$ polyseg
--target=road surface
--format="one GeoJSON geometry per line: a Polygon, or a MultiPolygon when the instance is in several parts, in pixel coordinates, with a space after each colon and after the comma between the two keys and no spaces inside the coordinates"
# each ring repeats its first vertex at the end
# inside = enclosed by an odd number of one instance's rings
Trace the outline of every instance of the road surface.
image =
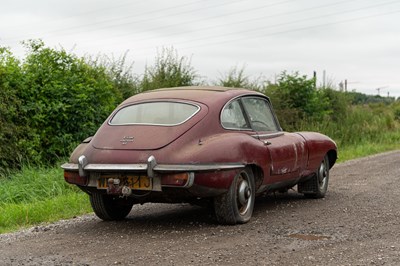
{"type": "Polygon", "coordinates": [[[157,204],[147,204],[134,207],[128,219],[121,222],[104,222],[92,215],[85,216],[48,225],[39,226],[16,233],[0,235],[0,265],[336,265],[400,265],[400,150],[335,165],[331,172],[329,188],[325,199],[306,199],[292,190],[287,194],[272,195],[256,200],[253,219],[248,224],[232,226],[222,226],[217,224],[211,212],[205,208],[182,204],[175,205],[157,204]]]}

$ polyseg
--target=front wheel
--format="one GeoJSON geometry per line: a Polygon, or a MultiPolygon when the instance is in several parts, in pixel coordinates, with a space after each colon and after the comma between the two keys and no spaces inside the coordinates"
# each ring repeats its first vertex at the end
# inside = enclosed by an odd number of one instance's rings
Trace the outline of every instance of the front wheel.
{"type": "Polygon", "coordinates": [[[90,202],[93,210],[97,216],[101,219],[106,221],[119,220],[124,219],[128,215],[131,210],[134,202],[130,199],[115,197],[109,195],[97,193],[92,193],[90,196],[90,202]]]}
{"type": "Polygon", "coordinates": [[[298,184],[298,190],[299,192],[305,194],[303,195],[309,198],[324,198],[328,188],[329,176],[329,160],[327,155],[326,154],[317,170],[315,175],[310,179],[304,182],[298,184]]]}
{"type": "Polygon", "coordinates": [[[221,195],[214,198],[214,206],[216,217],[219,222],[223,224],[228,224],[245,223],[249,221],[252,215],[254,206],[255,198],[255,183],[253,173],[251,168],[247,167],[240,171],[235,177],[228,191],[221,195]]]}

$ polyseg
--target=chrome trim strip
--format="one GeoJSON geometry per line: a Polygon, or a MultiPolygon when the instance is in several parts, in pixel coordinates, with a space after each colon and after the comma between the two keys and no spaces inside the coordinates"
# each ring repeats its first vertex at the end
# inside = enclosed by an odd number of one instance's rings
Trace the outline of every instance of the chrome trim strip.
{"type": "Polygon", "coordinates": [[[191,171],[211,171],[237,169],[243,168],[246,166],[243,164],[199,164],[195,165],[193,164],[187,165],[183,164],[179,165],[161,164],[158,164],[154,169],[155,171],[164,172],[170,172],[191,171]]]}
{"type": "MultiPolygon", "coordinates": [[[[145,164],[87,164],[84,168],[84,170],[93,171],[142,171],[146,171],[147,169],[147,165],[145,164]]],[[[66,170],[75,171],[79,169],[78,164],[70,163],[66,163],[61,166],[64,170],[66,170]]]]}
{"type": "Polygon", "coordinates": [[[279,131],[281,132],[277,132],[262,134],[258,134],[252,135],[252,137],[257,138],[273,138],[278,137],[284,135],[285,132],[279,131]]]}
{"type": "Polygon", "coordinates": [[[65,170],[76,171],[78,171],[79,167],[78,169],[78,164],[70,163],[63,163],[65,164],[61,165],[61,168],[65,170]]]}
{"type": "Polygon", "coordinates": [[[85,170],[94,171],[142,171],[146,171],[147,169],[147,165],[145,164],[88,164],[85,168],[85,170]]]}
{"type": "MultiPolygon", "coordinates": [[[[245,167],[245,164],[236,164],[185,164],[174,164],[176,165],[168,164],[158,164],[152,169],[157,172],[173,172],[196,171],[214,171],[223,170],[240,169],[245,167]]],[[[148,171],[148,168],[147,164],[87,164],[84,168],[85,171],[148,171]]],[[[66,163],[61,166],[64,170],[79,171],[78,164],[70,163],[66,163]]]]}

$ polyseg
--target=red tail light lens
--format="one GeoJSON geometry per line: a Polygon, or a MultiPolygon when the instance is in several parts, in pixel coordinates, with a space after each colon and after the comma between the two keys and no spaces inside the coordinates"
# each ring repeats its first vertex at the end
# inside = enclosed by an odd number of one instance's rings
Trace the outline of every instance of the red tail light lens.
{"type": "Polygon", "coordinates": [[[83,186],[87,185],[88,178],[87,177],[83,177],[79,176],[79,172],[65,171],[64,172],[64,177],[65,181],[71,184],[81,185],[83,186]]]}
{"type": "Polygon", "coordinates": [[[192,174],[190,173],[178,173],[174,174],[164,175],[161,177],[161,184],[164,186],[187,186],[190,180],[190,178],[192,174]]]}

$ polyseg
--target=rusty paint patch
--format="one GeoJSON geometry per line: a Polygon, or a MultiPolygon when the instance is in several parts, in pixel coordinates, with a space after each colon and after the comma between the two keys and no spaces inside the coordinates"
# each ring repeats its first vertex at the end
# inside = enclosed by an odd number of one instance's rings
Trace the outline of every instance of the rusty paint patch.
{"type": "Polygon", "coordinates": [[[326,240],[332,238],[328,236],[319,235],[301,234],[290,234],[289,237],[294,238],[300,239],[303,240],[310,240],[314,241],[319,240],[326,240]]]}

